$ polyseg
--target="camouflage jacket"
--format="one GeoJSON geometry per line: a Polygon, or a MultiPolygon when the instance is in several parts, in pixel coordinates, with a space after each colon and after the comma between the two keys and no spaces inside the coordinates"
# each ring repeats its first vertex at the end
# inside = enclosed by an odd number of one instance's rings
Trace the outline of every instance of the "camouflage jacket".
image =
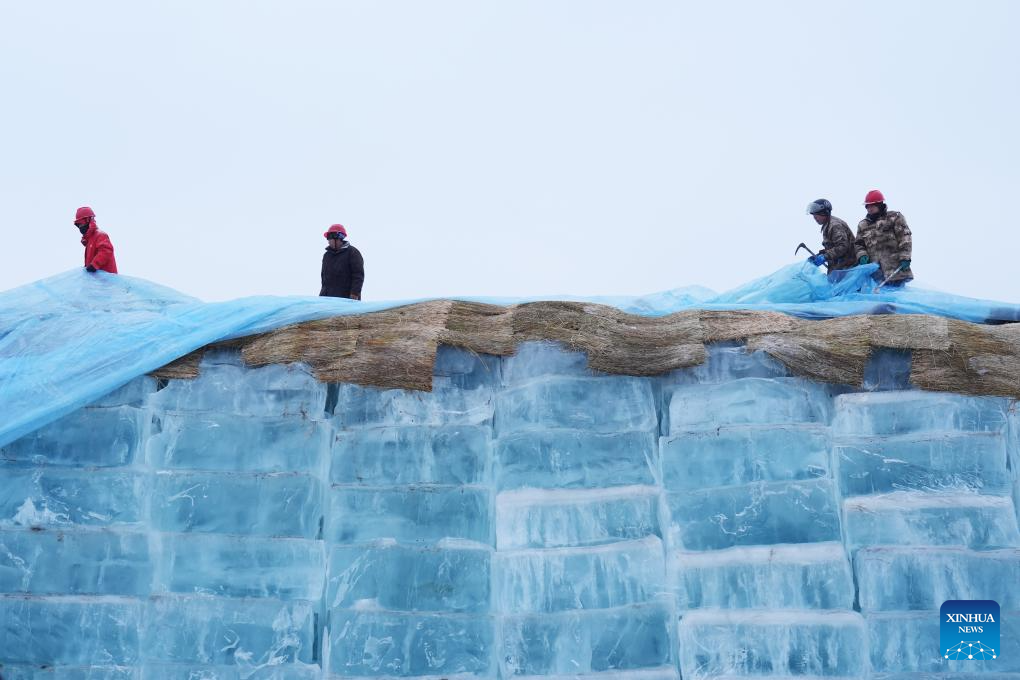
{"type": "MultiPolygon", "coordinates": [[[[857,258],[867,255],[871,261],[880,265],[883,279],[893,273],[902,260],[912,260],[912,240],[911,231],[903,215],[894,211],[888,211],[873,222],[866,218],[859,222],[855,244],[857,258]]],[[[913,278],[912,269],[908,268],[892,277],[891,282],[909,281],[913,278]]]]}
{"type": "Polygon", "coordinates": [[[830,216],[829,221],[821,227],[822,243],[822,252],[826,257],[828,270],[833,271],[847,269],[855,265],[858,259],[855,257],[854,236],[846,222],[834,216],[830,216]]]}

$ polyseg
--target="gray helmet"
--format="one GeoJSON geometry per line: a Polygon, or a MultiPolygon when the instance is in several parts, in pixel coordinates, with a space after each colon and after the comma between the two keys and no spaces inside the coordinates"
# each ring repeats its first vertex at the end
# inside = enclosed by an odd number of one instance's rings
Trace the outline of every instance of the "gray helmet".
{"type": "Polygon", "coordinates": [[[822,214],[831,215],[832,207],[831,203],[827,200],[822,198],[823,199],[817,199],[807,206],[807,214],[815,215],[816,214],[822,214]]]}

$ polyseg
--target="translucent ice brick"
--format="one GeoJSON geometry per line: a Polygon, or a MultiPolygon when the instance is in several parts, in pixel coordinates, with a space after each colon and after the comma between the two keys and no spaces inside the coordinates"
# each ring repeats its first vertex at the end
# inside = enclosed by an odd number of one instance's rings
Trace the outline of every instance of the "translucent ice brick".
{"type": "Polygon", "coordinates": [[[0,487],[0,526],[47,527],[91,526],[96,527],[138,523],[141,519],[141,506],[144,495],[144,478],[139,472],[107,469],[90,470],[78,469],[40,468],[36,469],[4,469],[4,480],[0,487]]]}
{"type": "Polygon", "coordinates": [[[971,432],[987,432],[1000,431],[1005,427],[1006,411],[1004,400],[996,398],[963,396],[950,394],[913,391],[891,391],[887,392],[850,394],[838,396],[835,407],[836,413],[833,423],[833,431],[837,436],[895,435],[924,432],[964,431],[971,432]]]}
{"type": "Polygon", "coordinates": [[[617,376],[594,378],[577,378],[557,377],[541,378],[502,392],[497,399],[495,423],[497,433],[502,434],[530,428],[564,428],[603,432],[630,430],[655,431],[657,420],[649,379],[617,376]]]}
{"type": "Polygon", "coordinates": [[[149,404],[158,411],[187,412],[199,411],[242,414],[253,416],[297,416],[320,420],[324,413],[326,397],[326,385],[317,381],[303,364],[275,364],[257,368],[251,368],[229,364],[211,364],[203,361],[198,378],[170,380],[167,386],[150,397],[149,404]]]}
{"type": "Polygon", "coordinates": [[[449,346],[441,345],[437,351],[433,372],[433,376],[448,386],[468,390],[498,386],[502,381],[501,357],[477,354],[469,350],[449,346]]]}
{"type": "Polygon", "coordinates": [[[585,674],[595,672],[619,672],[647,668],[659,668],[669,665],[673,658],[672,634],[675,614],[669,601],[663,601],[604,610],[577,610],[551,614],[507,616],[501,620],[503,677],[518,676],[585,674]]]}
{"type": "Polygon", "coordinates": [[[856,438],[837,442],[834,446],[834,459],[837,465],[839,482],[844,496],[878,494],[896,491],[969,492],[1002,495],[1009,493],[1009,474],[1006,468],[1005,439],[1000,433],[944,433],[887,437],[856,438]]]}
{"type": "Polygon", "coordinates": [[[1009,497],[983,496],[970,494],[950,495],[910,492],[897,492],[883,495],[855,497],[844,502],[845,531],[847,545],[852,548],[874,545],[903,545],[962,546],[980,550],[1020,546],[1020,535],[1012,502],[1009,497]]]}
{"type": "MultiPolygon", "coordinates": [[[[870,641],[870,655],[872,671],[886,673],[1020,673],[1020,617],[1016,613],[1003,611],[1001,615],[1000,649],[995,650],[997,658],[988,660],[958,660],[946,659],[940,644],[940,614],[937,610],[922,612],[871,613],[866,615],[870,641]]],[[[968,642],[964,637],[960,642],[968,642]]]]}
{"type": "Polygon", "coordinates": [[[583,430],[540,430],[521,432],[505,435],[494,444],[497,463],[498,488],[502,490],[527,487],[552,488],[582,488],[654,484],[658,457],[655,440],[651,432],[594,433],[583,430]]]}
{"type": "Polygon", "coordinates": [[[484,615],[460,614],[423,614],[333,609],[330,613],[328,672],[336,675],[357,677],[376,676],[397,677],[408,676],[491,675],[494,638],[493,619],[484,615]]]}
{"type": "Polygon", "coordinates": [[[503,358],[503,377],[506,385],[519,385],[533,379],[554,376],[590,377],[596,373],[588,368],[587,356],[584,352],[572,351],[558,343],[546,341],[530,341],[519,344],[514,355],[503,358]]]}
{"type": "Polygon", "coordinates": [[[679,642],[681,674],[685,678],[769,676],[863,677],[868,672],[866,627],[863,618],[855,612],[771,611],[743,611],[708,610],[687,613],[683,616],[679,629],[679,642]]]}
{"type": "Polygon", "coordinates": [[[421,485],[402,487],[333,487],[330,493],[330,508],[326,529],[326,540],[337,543],[356,543],[388,538],[410,543],[435,541],[444,538],[460,538],[491,545],[491,521],[488,490],[480,487],[434,486],[421,485]]]}
{"type": "Polygon", "coordinates": [[[550,612],[578,609],[604,609],[651,601],[666,591],[664,553],[661,539],[653,536],[635,541],[624,541],[592,547],[520,550],[495,553],[494,578],[497,611],[507,613],[550,612]]]}
{"type": "Polygon", "coordinates": [[[150,588],[151,570],[148,537],[142,533],[101,530],[57,530],[37,531],[18,529],[0,531],[0,592],[65,595],[95,594],[104,595],[147,596],[150,588]]]}
{"type": "Polygon", "coordinates": [[[448,541],[435,546],[423,547],[402,546],[389,542],[357,546],[336,546],[330,552],[327,606],[348,609],[385,609],[389,610],[485,613],[489,610],[490,570],[491,549],[483,546],[448,541]]]}
{"type": "Polygon", "coordinates": [[[475,484],[485,482],[491,451],[491,428],[470,426],[428,427],[405,426],[361,429],[339,432],[334,443],[331,476],[332,482],[338,484],[384,485],[391,484],[475,484]]]}
{"type": "Polygon", "coordinates": [[[700,432],[687,432],[661,438],[661,451],[664,486],[673,491],[702,489],[707,487],[736,485],[759,481],[798,480],[829,476],[827,429],[816,426],[791,424],[787,425],[759,425],[726,427],[700,432]]]}
{"type": "Polygon", "coordinates": [[[676,534],[677,545],[687,550],[710,550],[745,545],[763,545],[779,543],[808,543],[840,540],[839,518],[831,480],[820,479],[806,481],[762,483],[697,491],[669,493],[668,502],[676,534]]]}
{"type": "Polygon", "coordinates": [[[148,413],[141,409],[128,406],[107,408],[85,408],[74,412],[54,423],[23,437],[0,449],[0,460],[39,465],[93,466],[104,467],[128,465],[133,462],[141,445],[145,417],[148,413]]]}
{"type": "Polygon", "coordinates": [[[995,600],[1005,610],[1020,610],[1020,549],[977,551],[962,548],[912,547],[882,547],[862,548],[855,553],[854,562],[862,611],[938,610],[945,600],[995,600]]]}
{"type": "Polygon", "coordinates": [[[152,526],[162,531],[232,533],[236,534],[317,538],[321,532],[320,519],[323,513],[322,484],[319,479],[305,474],[285,473],[256,474],[250,473],[217,473],[161,472],[154,476],[151,506],[152,526]]]}
{"type": "Polygon", "coordinates": [[[708,430],[727,425],[748,424],[772,424],[825,422],[828,412],[823,390],[806,382],[792,379],[774,379],[746,378],[723,383],[707,385],[680,385],[667,393],[669,432],[676,433],[687,431],[708,430]]]}
{"type": "Polygon", "coordinates": [[[306,602],[284,602],[272,599],[238,599],[202,596],[163,596],[152,598],[148,603],[141,645],[146,661],[233,665],[250,667],[298,662],[312,663],[315,632],[316,605],[306,602]]]}
{"type": "Polygon", "coordinates": [[[740,609],[851,609],[854,602],[854,579],[843,546],[838,542],[808,544],[742,547],[696,553],[675,552],[671,557],[671,569],[676,583],[678,607],[682,610],[709,608],[740,609]]]}
{"type": "Polygon", "coordinates": [[[788,376],[788,370],[779,362],[762,351],[749,352],[743,345],[731,343],[715,343],[707,347],[708,355],[706,362],[693,367],[678,370],[663,379],[666,384],[722,383],[744,378],[776,378],[788,376]]]}
{"type": "Polygon", "coordinates": [[[155,592],[218,595],[230,597],[296,599],[314,600],[322,596],[325,559],[323,542],[289,538],[270,538],[206,534],[163,534],[159,537],[160,551],[154,565],[155,575],[153,587],[155,592]]]}
{"type": "Polygon", "coordinates": [[[65,664],[70,665],[131,665],[139,660],[139,629],[141,625],[143,603],[138,600],[114,597],[56,596],[49,597],[7,595],[0,597],[0,649],[5,663],[27,663],[43,665],[65,664]]]}
{"type": "Polygon", "coordinates": [[[309,471],[318,470],[323,457],[328,452],[331,434],[328,423],[299,417],[254,417],[221,413],[161,413],[154,416],[153,433],[147,445],[149,463],[156,468],[264,472],[309,471]]]}
{"type": "Polygon", "coordinates": [[[440,380],[431,392],[397,389],[384,389],[359,386],[345,383],[338,386],[337,402],[334,411],[334,423],[338,429],[358,427],[424,425],[431,426],[480,425],[490,423],[492,418],[494,390],[485,386],[470,391],[452,386],[444,386],[440,380]]]}
{"type": "Polygon", "coordinates": [[[538,490],[532,489],[500,493],[496,500],[496,537],[498,550],[529,548],[595,545],[621,540],[660,536],[659,510],[660,492],[656,487],[634,486],[609,489],[564,490],[538,490]]]}

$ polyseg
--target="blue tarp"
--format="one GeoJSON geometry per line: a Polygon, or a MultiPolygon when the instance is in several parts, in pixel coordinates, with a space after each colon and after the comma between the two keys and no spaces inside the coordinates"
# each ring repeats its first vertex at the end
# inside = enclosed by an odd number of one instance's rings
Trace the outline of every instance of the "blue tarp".
{"type": "MultiPolygon", "coordinates": [[[[313,297],[249,297],[227,302],[206,303],[146,280],[76,269],[0,294],[0,447],[94,401],[134,379],[212,342],[264,332],[294,323],[338,315],[363,314],[419,301],[355,302],[341,299],[313,297]]],[[[875,264],[851,269],[841,282],[831,283],[819,269],[799,262],[727,293],[717,294],[703,288],[677,289],[645,296],[576,298],[560,296],[528,299],[457,298],[499,305],[547,299],[581,300],[611,305],[636,315],[657,316],[690,309],[781,311],[804,318],[818,319],[859,314],[928,313],[980,323],[999,323],[1020,320],[1020,305],[977,300],[906,287],[873,293],[875,264]]]]}

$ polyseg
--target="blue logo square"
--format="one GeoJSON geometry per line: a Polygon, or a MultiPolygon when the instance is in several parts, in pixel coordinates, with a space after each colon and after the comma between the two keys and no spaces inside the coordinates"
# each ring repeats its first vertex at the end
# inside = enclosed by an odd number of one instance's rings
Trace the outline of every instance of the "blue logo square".
{"type": "Polygon", "coordinates": [[[990,660],[998,658],[1000,647],[1000,608],[997,602],[990,600],[948,600],[943,603],[940,609],[940,634],[941,656],[946,660],[990,660]]]}

